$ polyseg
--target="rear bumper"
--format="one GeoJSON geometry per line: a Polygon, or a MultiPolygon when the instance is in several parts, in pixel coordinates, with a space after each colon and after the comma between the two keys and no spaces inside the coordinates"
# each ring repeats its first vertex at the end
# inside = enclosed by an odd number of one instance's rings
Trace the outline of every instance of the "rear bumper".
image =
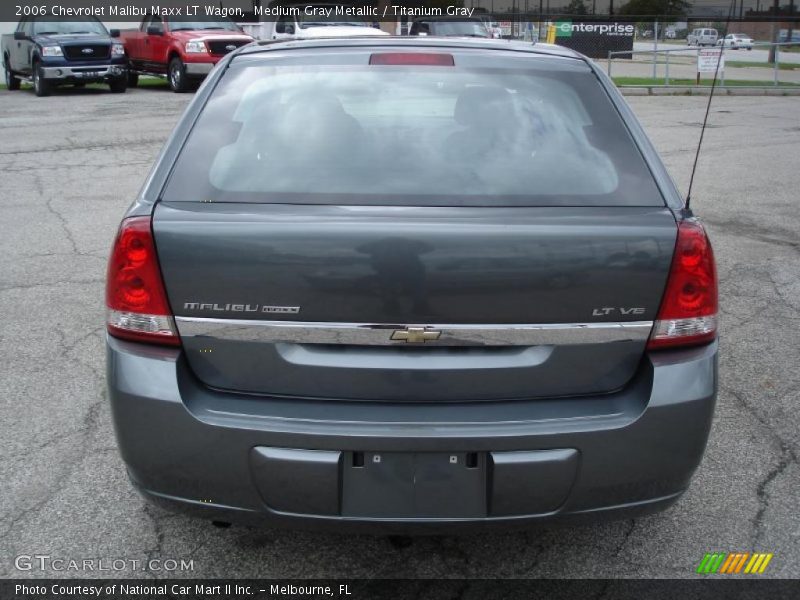
{"type": "Polygon", "coordinates": [[[650,355],[625,390],[603,396],[546,400],[451,403],[352,402],[247,396],[211,390],[196,381],[178,350],[144,346],[108,338],[108,374],[109,396],[120,450],[132,480],[145,497],[156,503],[210,519],[280,526],[380,532],[446,532],[487,527],[512,527],[554,520],[579,521],[632,516],[665,508],[680,496],[701,459],[711,423],[717,388],[717,345],[650,355]],[[366,468],[353,466],[359,452],[366,468]],[[408,468],[419,475],[409,479],[408,468]],[[472,459],[472,471],[463,466],[472,459]]]}

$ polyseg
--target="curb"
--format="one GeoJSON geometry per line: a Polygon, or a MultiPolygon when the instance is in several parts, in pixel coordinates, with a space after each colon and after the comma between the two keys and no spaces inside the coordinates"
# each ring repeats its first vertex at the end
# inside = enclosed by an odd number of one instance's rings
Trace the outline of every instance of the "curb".
{"type": "MultiPolygon", "coordinates": [[[[711,90],[710,86],[617,86],[621,93],[626,96],[708,96],[711,90]]],[[[718,87],[714,91],[714,96],[800,96],[800,85],[796,88],[776,87],[747,87],[743,86],[731,87],[718,87]]]]}

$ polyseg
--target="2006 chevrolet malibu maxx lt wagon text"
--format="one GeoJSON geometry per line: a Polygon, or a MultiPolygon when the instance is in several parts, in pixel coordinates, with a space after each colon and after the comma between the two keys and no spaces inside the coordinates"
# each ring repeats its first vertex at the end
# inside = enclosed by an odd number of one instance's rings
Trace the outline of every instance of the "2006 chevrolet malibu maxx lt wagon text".
{"type": "Polygon", "coordinates": [[[132,482],[151,501],[218,521],[388,532],[431,532],[637,514],[665,508],[683,493],[704,452],[717,392],[717,284],[713,253],[703,227],[688,210],[639,124],[609,79],[582,56],[557,47],[499,41],[390,37],[286,42],[247,46],[226,57],[208,78],[181,120],[120,227],[108,268],[108,387],[118,443],[132,482]]]}

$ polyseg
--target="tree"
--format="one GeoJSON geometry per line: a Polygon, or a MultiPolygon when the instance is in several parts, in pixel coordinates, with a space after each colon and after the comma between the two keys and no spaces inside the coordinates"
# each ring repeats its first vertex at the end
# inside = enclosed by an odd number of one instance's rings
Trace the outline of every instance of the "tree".
{"type": "Polygon", "coordinates": [[[569,4],[566,7],[563,11],[564,14],[580,15],[584,15],[589,14],[583,0],[570,0],[569,4]]]}
{"type": "Polygon", "coordinates": [[[617,14],[622,15],[651,16],[685,16],[692,3],[686,0],[630,0],[620,7],[617,14]]]}

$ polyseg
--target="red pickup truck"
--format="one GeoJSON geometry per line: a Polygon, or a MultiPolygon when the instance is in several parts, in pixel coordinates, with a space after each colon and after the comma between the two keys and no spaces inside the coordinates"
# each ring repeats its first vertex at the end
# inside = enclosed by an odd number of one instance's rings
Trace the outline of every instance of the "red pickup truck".
{"type": "Polygon", "coordinates": [[[213,67],[223,56],[239,47],[251,42],[255,39],[244,33],[236,24],[229,20],[197,21],[164,18],[158,15],[149,15],[144,17],[138,30],[122,31],[121,36],[129,62],[129,87],[136,87],[140,74],[167,75],[171,89],[176,92],[186,92],[209,73],[213,67]]]}

